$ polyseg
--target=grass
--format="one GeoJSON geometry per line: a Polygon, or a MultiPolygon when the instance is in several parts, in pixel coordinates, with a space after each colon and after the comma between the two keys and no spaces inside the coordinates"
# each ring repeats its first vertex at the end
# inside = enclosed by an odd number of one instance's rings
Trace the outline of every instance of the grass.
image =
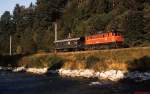
{"type": "Polygon", "coordinates": [[[28,56],[21,59],[19,63],[19,66],[23,66],[31,68],[35,67],[33,68],[43,68],[48,67],[50,69],[55,69],[59,68],[63,65],[64,61],[64,59],[62,59],[62,58],[55,55],[52,55],[48,56],[50,55],[44,56],[30,55],[32,56],[28,56]]]}
{"type": "MultiPolygon", "coordinates": [[[[147,47],[143,48],[137,48],[119,49],[93,51],[75,52],[61,53],[53,54],[48,53],[36,54],[20,57],[19,58],[14,60],[14,57],[13,59],[15,63],[12,63],[13,65],[16,64],[17,66],[21,66],[38,68],[42,68],[47,67],[50,69],[57,69],[61,68],[70,69],[92,69],[96,71],[101,71],[114,69],[118,70],[129,71],[137,70],[144,71],[150,71],[150,47],[147,47]]],[[[4,61],[10,62],[11,61],[4,60],[2,56],[0,59],[1,62],[6,62],[4,61]]],[[[6,63],[8,65],[9,63],[8,64],[6,63]]]]}
{"type": "Polygon", "coordinates": [[[115,50],[117,49],[111,50],[95,51],[77,52],[76,53],[70,52],[72,53],[58,54],[58,55],[64,58],[66,58],[68,59],[64,65],[63,64],[63,68],[70,69],[94,69],[96,71],[101,71],[114,69],[119,70],[129,71],[136,70],[149,71],[150,69],[150,48],[148,47],[146,48],[135,48],[123,49],[115,50]]]}

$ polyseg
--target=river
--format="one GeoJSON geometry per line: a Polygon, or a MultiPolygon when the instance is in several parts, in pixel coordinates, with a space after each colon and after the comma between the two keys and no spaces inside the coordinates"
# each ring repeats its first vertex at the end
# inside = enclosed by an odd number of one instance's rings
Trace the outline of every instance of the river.
{"type": "Polygon", "coordinates": [[[135,91],[150,91],[150,81],[144,82],[123,81],[119,82],[115,82],[101,81],[94,79],[89,80],[89,79],[78,78],[74,79],[68,78],[63,78],[55,74],[39,75],[35,75],[27,73],[15,73],[3,71],[0,71],[0,94],[134,94],[135,91]]]}

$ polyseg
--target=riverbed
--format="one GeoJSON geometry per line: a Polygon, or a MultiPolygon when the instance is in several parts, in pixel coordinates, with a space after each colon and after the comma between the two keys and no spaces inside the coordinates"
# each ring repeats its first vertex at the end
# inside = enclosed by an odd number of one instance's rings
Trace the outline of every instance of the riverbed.
{"type": "Polygon", "coordinates": [[[16,73],[5,71],[0,71],[0,94],[134,94],[134,92],[139,91],[150,91],[150,81],[140,82],[136,82],[129,80],[124,80],[117,82],[105,81],[101,81],[97,79],[76,78],[67,78],[61,77],[56,74],[50,74],[38,75],[20,72],[21,73],[16,73]]]}

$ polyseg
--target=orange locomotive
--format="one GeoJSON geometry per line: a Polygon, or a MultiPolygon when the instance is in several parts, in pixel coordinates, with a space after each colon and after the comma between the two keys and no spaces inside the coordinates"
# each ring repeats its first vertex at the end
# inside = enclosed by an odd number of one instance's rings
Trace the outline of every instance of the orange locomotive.
{"type": "Polygon", "coordinates": [[[97,35],[87,36],[85,38],[85,46],[88,46],[85,48],[90,49],[88,48],[93,49],[97,49],[101,48],[99,49],[104,48],[115,48],[122,47],[124,40],[124,38],[121,34],[117,33],[109,32],[110,33],[95,34],[97,35]]]}
{"type": "Polygon", "coordinates": [[[102,49],[114,48],[118,48],[123,47],[124,37],[122,35],[118,33],[109,32],[107,33],[97,34],[89,36],[86,36],[78,38],[68,38],[70,39],[59,40],[55,41],[56,46],[56,50],[64,51],[79,50],[87,50],[102,49]]]}
{"type": "Polygon", "coordinates": [[[86,36],[85,39],[85,43],[86,45],[99,44],[105,44],[115,42],[119,43],[117,42],[123,42],[124,40],[123,36],[117,33],[113,33],[111,32],[109,33],[98,34],[96,35],[90,36],[86,36]]]}

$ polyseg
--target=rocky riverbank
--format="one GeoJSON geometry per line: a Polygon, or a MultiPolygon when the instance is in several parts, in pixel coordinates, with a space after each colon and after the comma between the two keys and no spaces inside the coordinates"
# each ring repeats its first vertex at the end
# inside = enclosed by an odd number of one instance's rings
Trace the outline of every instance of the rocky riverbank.
{"type": "Polygon", "coordinates": [[[22,71],[27,72],[38,74],[43,74],[48,73],[46,74],[53,73],[57,73],[62,76],[75,77],[96,78],[100,79],[101,80],[106,80],[117,81],[121,79],[133,79],[137,81],[141,81],[148,80],[150,79],[150,63],[149,65],[150,57],[150,47],[144,48],[146,47],[142,48],[138,48],[120,49],[105,50],[91,51],[72,52],[64,53],[59,53],[55,54],[51,53],[51,54],[47,53],[43,54],[38,54],[40,53],[24,56],[20,55],[12,56],[1,56],[0,59],[0,66],[6,66],[4,67],[0,67],[0,70],[6,70],[14,72],[18,72],[22,71]],[[17,67],[19,66],[24,66],[22,67],[17,67]],[[141,71],[145,71],[146,72],[141,72],[141,71]]]}
{"type": "Polygon", "coordinates": [[[0,70],[8,71],[17,72],[22,72],[22,71],[30,73],[39,74],[44,74],[48,72],[48,68],[31,68],[19,67],[15,68],[9,67],[0,67],[0,70]]]}
{"type": "Polygon", "coordinates": [[[30,73],[39,74],[41,75],[47,73],[58,73],[60,76],[65,77],[71,77],[75,78],[76,77],[91,78],[98,78],[100,80],[104,80],[117,81],[123,79],[130,79],[136,81],[143,81],[150,80],[150,72],[142,72],[136,71],[130,72],[118,70],[110,70],[106,71],[98,72],[95,71],[90,69],[74,70],[61,69],[57,70],[48,70],[48,68],[31,68],[19,67],[15,68],[7,67],[0,67],[0,70],[8,71],[17,72],[22,72],[22,71],[30,73]]]}
{"type": "Polygon", "coordinates": [[[100,72],[96,72],[93,70],[86,69],[84,70],[71,70],[61,69],[60,68],[59,73],[61,76],[75,77],[79,77],[92,78],[97,78],[101,80],[106,80],[117,81],[123,79],[129,79],[137,81],[141,81],[150,80],[150,72],[140,72],[138,71],[130,72],[118,70],[112,70],[100,72]]]}

